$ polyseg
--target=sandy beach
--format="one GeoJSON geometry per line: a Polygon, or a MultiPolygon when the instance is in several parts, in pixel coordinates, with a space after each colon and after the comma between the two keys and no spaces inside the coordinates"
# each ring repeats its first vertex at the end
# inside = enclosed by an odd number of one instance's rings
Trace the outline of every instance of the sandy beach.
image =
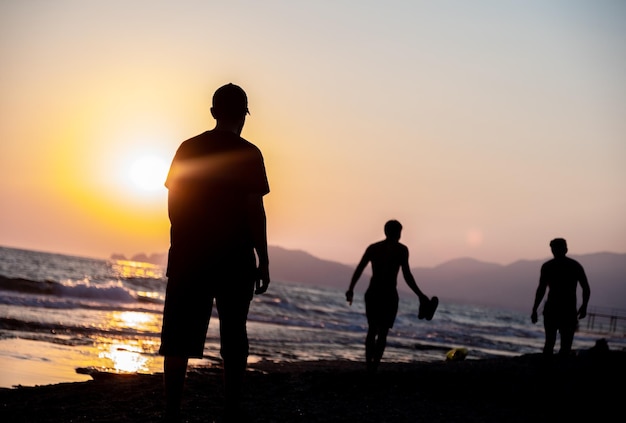
{"type": "MultiPolygon", "coordinates": [[[[597,353],[587,350],[565,360],[546,363],[538,353],[514,357],[429,363],[382,363],[377,374],[371,375],[364,371],[362,363],[350,361],[327,361],[284,363],[260,362],[249,366],[245,399],[249,422],[495,422],[607,421],[623,413],[622,405],[624,390],[621,384],[626,378],[626,351],[612,351],[597,353]]],[[[0,421],[8,422],[160,422],[163,405],[162,375],[116,375],[108,373],[95,373],[90,381],[0,390],[0,421]]],[[[188,375],[183,413],[183,422],[221,422],[222,407],[221,368],[194,368],[188,375]]]]}

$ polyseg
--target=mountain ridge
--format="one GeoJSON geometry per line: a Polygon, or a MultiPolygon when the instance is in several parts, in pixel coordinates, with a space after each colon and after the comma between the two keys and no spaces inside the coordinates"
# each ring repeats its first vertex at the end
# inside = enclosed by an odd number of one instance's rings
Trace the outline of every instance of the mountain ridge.
{"type": "MultiPolygon", "coordinates": [[[[432,267],[412,267],[412,272],[420,288],[429,296],[438,296],[441,301],[471,304],[530,311],[538,282],[541,265],[551,257],[535,260],[519,260],[507,265],[485,262],[467,257],[457,258],[432,267]]],[[[356,266],[319,258],[303,250],[292,250],[277,246],[269,246],[269,251],[272,280],[343,290],[347,289],[356,266]]],[[[626,309],[626,254],[607,252],[599,252],[581,255],[568,255],[583,265],[587,274],[591,288],[590,307],[626,309]]],[[[161,264],[166,264],[167,254],[133,255],[132,260],[161,264]]],[[[365,292],[371,274],[368,267],[360,279],[355,290],[359,293],[365,292]]],[[[398,280],[398,289],[402,296],[414,296],[400,274],[398,280]]],[[[111,258],[124,259],[122,255],[116,254],[111,258]]]]}

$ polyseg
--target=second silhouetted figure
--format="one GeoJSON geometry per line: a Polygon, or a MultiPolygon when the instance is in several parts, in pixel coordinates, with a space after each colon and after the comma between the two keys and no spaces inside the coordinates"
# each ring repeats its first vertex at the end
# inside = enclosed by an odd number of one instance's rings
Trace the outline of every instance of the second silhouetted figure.
{"type": "Polygon", "coordinates": [[[582,265],[578,262],[566,256],[568,250],[566,240],[561,237],[551,240],[550,245],[554,258],[544,263],[541,268],[539,284],[537,288],[531,315],[531,321],[535,324],[538,320],[537,312],[546,292],[548,293],[543,312],[544,319],[545,341],[543,352],[545,356],[552,356],[558,332],[561,338],[559,353],[560,356],[568,355],[571,351],[574,335],[578,325],[578,319],[586,316],[590,293],[590,289],[587,277],[582,265]],[[579,283],[582,290],[582,305],[577,310],[577,289],[579,283]]]}
{"type": "Polygon", "coordinates": [[[398,308],[399,298],[397,288],[397,276],[400,269],[407,284],[418,297],[420,302],[419,317],[431,320],[438,305],[438,297],[430,299],[418,288],[409,266],[409,250],[405,245],[399,242],[401,236],[402,224],[396,220],[390,220],[384,225],[385,239],[368,246],[352,277],[349,288],[346,293],[346,299],[351,305],[353,300],[353,290],[363,271],[370,262],[372,266],[372,276],[365,294],[366,315],[368,323],[368,330],[365,343],[366,351],[366,362],[368,371],[375,372],[380,364],[386,345],[387,336],[395,321],[398,308]]]}

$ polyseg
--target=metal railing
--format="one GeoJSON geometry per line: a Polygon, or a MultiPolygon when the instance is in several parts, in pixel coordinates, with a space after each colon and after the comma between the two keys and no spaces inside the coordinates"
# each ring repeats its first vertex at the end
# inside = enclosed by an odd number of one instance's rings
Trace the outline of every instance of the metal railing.
{"type": "Polygon", "coordinates": [[[596,332],[619,333],[626,334],[626,310],[603,308],[594,308],[588,310],[586,319],[586,330],[596,332]]]}

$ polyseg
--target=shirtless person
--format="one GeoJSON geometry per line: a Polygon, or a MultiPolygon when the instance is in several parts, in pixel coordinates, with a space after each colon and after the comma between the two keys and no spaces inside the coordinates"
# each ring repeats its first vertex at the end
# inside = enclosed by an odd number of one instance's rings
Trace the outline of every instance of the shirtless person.
{"type": "Polygon", "coordinates": [[[371,262],[372,268],[372,278],[365,294],[366,315],[368,323],[368,330],[365,343],[366,351],[366,362],[368,371],[375,372],[382,358],[386,345],[387,336],[395,321],[399,300],[397,289],[397,276],[400,269],[407,284],[418,297],[420,302],[419,319],[425,318],[431,321],[438,304],[438,297],[433,297],[431,301],[418,287],[409,267],[409,252],[407,247],[399,242],[401,236],[402,226],[397,220],[390,220],[385,225],[384,230],[386,238],[369,246],[365,252],[352,277],[349,288],[346,293],[346,299],[351,306],[354,294],[353,290],[366,266],[371,262]]]}

